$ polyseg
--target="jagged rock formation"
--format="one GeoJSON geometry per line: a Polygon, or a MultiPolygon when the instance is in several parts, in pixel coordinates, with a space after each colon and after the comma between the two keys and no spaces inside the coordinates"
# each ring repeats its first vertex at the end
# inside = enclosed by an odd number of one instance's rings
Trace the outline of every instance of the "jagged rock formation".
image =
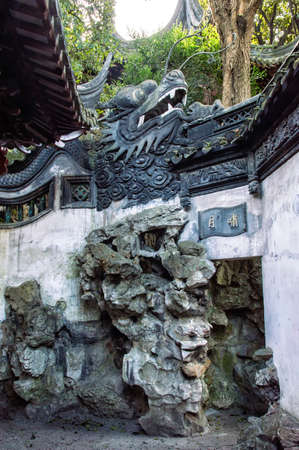
{"type": "Polygon", "coordinates": [[[237,450],[252,450],[259,449],[272,450],[287,449],[294,450],[299,448],[299,420],[280,408],[278,403],[275,403],[263,417],[251,417],[248,419],[249,423],[248,427],[241,433],[237,450]]]}
{"type": "MultiPolygon", "coordinates": [[[[140,424],[148,434],[185,436],[205,430],[207,423],[202,406],[208,395],[203,377],[210,363],[207,357],[207,342],[211,329],[206,317],[208,280],[215,274],[214,265],[207,259],[203,245],[192,241],[179,242],[179,236],[187,221],[187,214],[179,206],[164,206],[147,210],[104,228],[93,231],[88,237],[84,253],[77,258],[80,268],[81,300],[87,305],[96,301],[101,312],[100,320],[90,322],[70,322],[64,317],[65,300],[60,300],[55,306],[43,305],[37,281],[28,281],[17,287],[7,287],[5,293],[7,318],[1,325],[2,341],[0,349],[0,392],[10,386],[12,392],[25,401],[27,416],[37,419],[52,419],[60,410],[80,408],[80,414],[85,411],[106,417],[140,417],[140,424]]],[[[5,414],[8,405],[3,403],[2,408],[5,414]]]]}
{"type": "Polygon", "coordinates": [[[3,336],[0,363],[0,388],[4,390],[10,385],[13,391],[27,403],[26,411],[29,418],[50,419],[61,410],[78,407],[84,411],[84,404],[91,411],[102,416],[131,418],[135,412],[133,405],[125,391],[125,386],[122,380],[118,362],[120,349],[125,343],[113,329],[110,321],[104,318],[99,322],[68,322],[63,315],[65,301],[57,302],[56,306],[43,305],[40,294],[40,288],[36,281],[28,281],[17,287],[7,287],[5,294],[7,305],[7,318],[1,325],[3,336]]]}
{"type": "Polygon", "coordinates": [[[207,357],[207,340],[210,330],[210,326],[206,319],[206,306],[207,302],[206,287],[215,270],[214,265],[206,258],[205,251],[201,244],[194,242],[177,242],[180,234],[188,218],[181,208],[168,206],[154,208],[129,217],[109,227],[97,230],[90,234],[83,254],[80,258],[82,298],[89,301],[93,299],[97,301],[102,312],[108,313],[115,328],[130,341],[131,347],[129,352],[124,355],[122,367],[123,380],[130,386],[139,386],[147,396],[149,410],[139,421],[144,430],[149,434],[186,436],[205,429],[206,421],[202,408],[202,403],[205,396],[205,386],[202,378],[209,364],[207,357]]]}
{"type": "Polygon", "coordinates": [[[269,349],[260,350],[265,346],[264,333],[262,286],[261,268],[259,259],[238,261],[222,261],[216,262],[217,271],[210,287],[209,322],[214,326],[209,341],[209,356],[212,362],[206,376],[206,381],[208,385],[210,394],[209,402],[212,407],[224,409],[234,406],[240,406],[252,414],[264,414],[267,410],[270,402],[279,396],[279,386],[275,386],[276,378],[274,373],[275,382],[264,388],[269,390],[269,398],[263,395],[258,385],[257,374],[269,366],[272,353],[269,349]]]}
{"type": "MultiPolygon", "coordinates": [[[[279,398],[279,387],[270,349],[261,349],[264,344],[259,270],[258,261],[216,262],[217,272],[213,263],[207,259],[204,247],[198,242],[179,240],[189,215],[180,207],[168,205],[146,210],[94,231],[87,237],[84,251],[78,258],[80,278],[81,300],[87,306],[96,303],[100,311],[100,319],[92,322],[70,322],[64,317],[65,300],[58,301],[55,307],[43,304],[38,283],[30,280],[18,287],[7,287],[5,293],[7,318],[1,325],[2,344],[0,348],[0,392],[12,392],[25,401],[27,415],[31,418],[52,419],[59,411],[72,408],[106,417],[139,418],[139,422],[147,434],[186,436],[206,430],[207,424],[203,408],[207,405],[218,408],[254,405],[250,412],[262,414],[279,398]]],[[[9,415],[9,404],[1,402],[2,415],[9,415]]]]}

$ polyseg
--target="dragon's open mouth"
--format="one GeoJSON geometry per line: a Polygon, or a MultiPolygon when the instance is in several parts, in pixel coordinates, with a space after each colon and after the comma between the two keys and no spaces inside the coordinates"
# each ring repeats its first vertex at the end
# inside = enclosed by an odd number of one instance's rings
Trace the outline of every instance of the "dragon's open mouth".
{"type": "Polygon", "coordinates": [[[181,106],[186,104],[187,96],[187,92],[185,88],[181,87],[177,88],[173,88],[170,92],[169,90],[165,95],[160,98],[158,104],[143,115],[139,117],[138,127],[142,126],[145,122],[158,116],[164,116],[172,111],[176,109],[181,109],[181,106]]]}

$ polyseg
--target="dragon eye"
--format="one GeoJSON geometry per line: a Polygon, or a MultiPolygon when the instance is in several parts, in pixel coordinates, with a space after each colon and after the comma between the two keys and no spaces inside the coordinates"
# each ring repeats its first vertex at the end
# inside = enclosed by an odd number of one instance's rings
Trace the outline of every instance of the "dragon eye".
{"type": "Polygon", "coordinates": [[[158,87],[157,83],[153,80],[145,80],[144,82],[140,83],[139,87],[148,95],[152,92],[158,87]]]}
{"type": "Polygon", "coordinates": [[[132,93],[132,97],[134,102],[136,102],[136,104],[140,104],[141,102],[145,100],[145,94],[144,90],[140,89],[141,88],[136,88],[132,93]]]}
{"type": "Polygon", "coordinates": [[[183,73],[179,70],[173,70],[167,74],[167,79],[171,80],[175,80],[179,78],[184,79],[183,73]]]}

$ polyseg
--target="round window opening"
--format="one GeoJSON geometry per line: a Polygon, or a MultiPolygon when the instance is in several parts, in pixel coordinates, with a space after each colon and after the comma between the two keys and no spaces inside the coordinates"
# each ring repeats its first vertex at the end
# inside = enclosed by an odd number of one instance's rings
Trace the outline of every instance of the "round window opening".
{"type": "Polygon", "coordinates": [[[178,4],[178,0],[116,0],[115,9],[115,29],[122,39],[131,40],[137,37],[148,37],[156,33],[166,27],[171,20],[176,10],[178,4]]]}

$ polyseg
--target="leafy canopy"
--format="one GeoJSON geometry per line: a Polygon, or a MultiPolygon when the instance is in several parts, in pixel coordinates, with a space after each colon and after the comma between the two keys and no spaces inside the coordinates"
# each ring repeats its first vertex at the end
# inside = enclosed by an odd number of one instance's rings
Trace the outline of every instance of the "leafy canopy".
{"type": "Polygon", "coordinates": [[[113,26],[114,0],[60,0],[61,12],[65,35],[67,42],[69,55],[71,59],[72,67],[77,82],[80,83],[87,81],[96,75],[101,68],[104,60],[109,52],[115,50],[117,43],[113,36],[113,26]]]}
{"type": "Polygon", "coordinates": [[[262,6],[260,8],[258,13],[255,17],[255,27],[253,37],[253,43],[261,45],[269,44],[278,46],[286,44],[290,42],[298,35],[299,29],[299,7],[298,0],[263,0],[262,6]]]}
{"type": "MultiPolygon", "coordinates": [[[[135,39],[133,46],[133,50],[127,54],[122,79],[122,84],[137,84],[141,82],[145,79],[153,79],[159,83],[163,76],[166,61],[170,50],[173,44],[186,35],[186,31],[180,26],[176,26],[162,34],[157,34],[148,39],[140,38],[135,39]]],[[[184,66],[183,71],[189,87],[189,102],[217,95],[221,85],[221,54],[211,55],[204,54],[195,56],[184,66]]],[[[174,49],[169,62],[168,70],[177,69],[191,56],[198,52],[217,52],[220,48],[219,39],[215,27],[209,25],[203,30],[201,35],[182,40],[174,49]]]]}
{"type": "MultiPolygon", "coordinates": [[[[159,33],[147,39],[137,36],[130,47],[120,47],[118,42],[113,35],[113,17],[115,0],[60,0],[62,15],[68,47],[74,73],[78,84],[87,81],[96,75],[101,68],[105,58],[110,51],[114,51],[114,62],[122,63],[123,69],[121,78],[110,86],[106,86],[101,101],[107,101],[122,85],[137,84],[146,79],[153,79],[158,82],[162,79],[165,63],[168,53],[174,42],[187,34],[180,26],[175,26],[164,34],[159,33]]],[[[199,100],[209,104],[216,98],[221,96],[222,70],[220,53],[215,55],[202,55],[194,56],[183,69],[189,86],[189,102],[199,100]]],[[[286,7],[294,0],[264,0],[263,6],[256,18],[255,33],[253,39],[254,43],[273,42],[274,36],[282,35],[282,31],[294,24],[295,5],[291,11],[286,7]],[[269,20],[273,25],[271,30],[268,25],[269,20]]],[[[188,57],[197,52],[214,52],[220,49],[219,37],[209,14],[210,21],[204,29],[201,36],[184,40],[176,46],[170,60],[169,70],[179,67],[188,57]]],[[[252,95],[258,93],[263,84],[263,80],[267,75],[265,71],[253,65],[251,76],[251,83],[252,95]]],[[[208,0],[200,0],[201,5],[207,12],[209,8],[208,0]]],[[[290,34],[285,38],[289,40],[294,35],[290,34]]]]}

